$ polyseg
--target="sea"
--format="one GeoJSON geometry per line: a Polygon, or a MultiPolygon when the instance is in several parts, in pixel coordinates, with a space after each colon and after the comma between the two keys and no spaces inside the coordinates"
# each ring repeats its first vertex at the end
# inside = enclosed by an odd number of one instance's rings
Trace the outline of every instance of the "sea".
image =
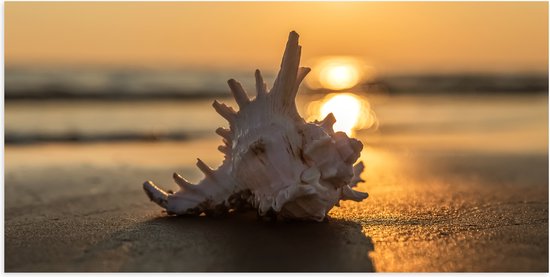
{"type": "MultiPolygon", "coordinates": [[[[153,143],[163,141],[185,141],[215,136],[214,129],[228,124],[210,106],[215,99],[236,107],[226,82],[230,77],[239,80],[254,98],[254,72],[225,71],[175,70],[167,71],[145,70],[65,69],[61,70],[6,68],[5,79],[4,135],[6,147],[13,146],[24,147],[30,145],[50,143],[121,143],[133,141],[145,141],[153,143]]],[[[323,100],[328,93],[350,93],[368,102],[377,123],[355,131],[365,144],[375,147],[393,146],[404,150],[408,147],[425,148],[427,152],[435,150],[521,152],[548,153],[548,76],[543,74],[492,75],[488,74],[422,75],[416,74],[384,77],[345,91],[310,90],[306,86],[300,89],[297,100],[297,108],[304,118],[313,118],[310,103],[323,100]]],[[[268,72],[264,77],[271,85],[275,75],[268,72]]]]}

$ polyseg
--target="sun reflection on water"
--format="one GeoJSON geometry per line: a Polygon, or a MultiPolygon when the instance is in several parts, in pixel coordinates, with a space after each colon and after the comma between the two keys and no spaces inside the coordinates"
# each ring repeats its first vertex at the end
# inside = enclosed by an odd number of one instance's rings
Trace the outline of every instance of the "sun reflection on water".
{"type": "Polygon", "coordinates": [[[372,127],[376,122],[376,117],[370,106],[370,104],[367,99],[356,94],[350,93],[332,93],[320,100],[311,102],[308,106],[308,113],[310,116],[309,120],[321,120],[331,113],[335,116],[336,122],[333,127],[335,131],[340,131],[344,132],[350,137],[354,136],[356,130],[372,127]]]}

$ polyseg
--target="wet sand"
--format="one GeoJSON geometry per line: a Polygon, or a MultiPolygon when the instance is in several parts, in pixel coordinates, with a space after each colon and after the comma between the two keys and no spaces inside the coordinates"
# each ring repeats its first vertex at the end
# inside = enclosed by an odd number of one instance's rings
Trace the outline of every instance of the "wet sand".
{"type": "Polygon", "coordinates": [[[221,218],[168,216],[145,196],[141,188],[142,182],[148,178],[168,189],[176,189],[170,176],[174,170],[194,181],[202,177],[194,165],[196,156],[215,167],[223,158],[215,149],[219,139],[207,139],[179,143],[49,144],[5,147],[5,268],[7,272],[36,271],[356,271],[402,272],[473,271],[548,271],[548,157],[545,151],[503,151],[453,150],[448,147],[427,151],[418,145],[409,147],[375,143],[365,149],[362,157],[366,163],[365,181],[358,189],[369,192],[370,197],[361,203],[343,202],[342,207],[333,209],[327,223],[305,223],[265,222],[257,219],[255,213],[233,214],[221,218]]]}

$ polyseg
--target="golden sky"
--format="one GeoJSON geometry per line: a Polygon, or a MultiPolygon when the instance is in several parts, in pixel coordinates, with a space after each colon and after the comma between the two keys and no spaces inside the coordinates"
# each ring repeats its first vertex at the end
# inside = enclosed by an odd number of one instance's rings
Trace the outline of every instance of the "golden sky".
{"type": "Polygon", "coordinates": [[[496,71],[501,72],[546,71],[548,64],[548,4],[543,2],[487,2],[483,3],[465,2],[347,2],[302,2],[298,3],[280,2],[166,2],[162,3],[132,2],[87,2],[5,2],[5,60],[7,66],[50,64],[166,67],[171,66],[186,66],[251,70],[258,67],[268,70],[277,69],[289,31],[295,30],[301,35],[302,55],[305,66],[308,59],[326,55],[355,55],[364,57],[381,72],[468,71],[496,71]]]}

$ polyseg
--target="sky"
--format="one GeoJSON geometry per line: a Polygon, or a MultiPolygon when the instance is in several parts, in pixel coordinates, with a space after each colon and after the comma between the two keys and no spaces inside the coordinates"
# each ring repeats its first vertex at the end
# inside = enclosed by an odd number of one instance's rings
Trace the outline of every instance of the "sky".
{"type": "Polygon", "coordinates": [[[172,67],[261,69],[274,70],[278,67],[288,34],[292,30],[299,32],[302,49],[302,65],[326,55],[348,55],[361,57],[380,72],[399,73],[432,72],[548,72],[548,3],[542,2],[349,2],[168,2],[161,3],[145,2],[5,2],[5,66],[28,66],[58,65],[168,68],[172,67]]]}

